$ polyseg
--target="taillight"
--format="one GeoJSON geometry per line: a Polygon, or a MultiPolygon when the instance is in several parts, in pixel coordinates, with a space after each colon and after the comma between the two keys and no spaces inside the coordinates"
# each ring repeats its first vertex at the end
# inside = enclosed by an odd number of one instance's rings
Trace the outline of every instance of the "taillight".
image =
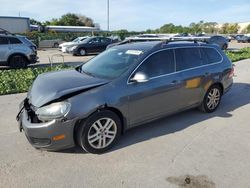
{"type": "Polygon", "coordinates": [[[229,74],[228,77],[231,78],[234,76],[234,65],[233,65],[229,74]]]}

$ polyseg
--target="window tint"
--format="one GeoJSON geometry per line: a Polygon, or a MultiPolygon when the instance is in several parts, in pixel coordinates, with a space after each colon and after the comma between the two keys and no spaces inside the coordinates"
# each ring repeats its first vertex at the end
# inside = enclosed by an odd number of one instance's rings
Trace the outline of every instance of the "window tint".
{"type": "Polygon", "coordinates": [[[110,43],[111,41],[111,39],[107,38],[101,38],[101,43],[110,43]]]}
{"type": "Polygon", "coordinates": [[[5,37],[0,37],[0,45],[4,45],[8,44],[8,39],[5,37]]]}
{"type": "Polygon", "coordinates": [[[19,39],[12,37],[9,38],[10,44],[18,44],[22,43],[19,39]]]}
{"type": "Polygon", "coordinates": [[[89,42],[94,43],[99,43],[100,42],[100,38],[94,38],[89,42]]]}
{"type": "Polygon", "coordinates": [[[154,77],[170,73],[175,72],[175,70],[174,55],[173,50],[166,50],[159,52],[149,57],[137,70],[137,72],[142,72],[144,73],[151,78],[154,77]]]}
{"type": "Polygon", "coordinates": [[[191,68],[197,67],[202,65],[202,61],[199,48],[181,48],[179,49],[175,49],[176,63],[176,67],[177,71],[179,71],[191,68]]]}
{"type": "Polygon", "coordinates": [[[204,60],[205,64],[209,64],[213,63],[220,62],[222,59],[221,55],[213,48],[202,48],[202,52],[204,57],[204,60]]]}

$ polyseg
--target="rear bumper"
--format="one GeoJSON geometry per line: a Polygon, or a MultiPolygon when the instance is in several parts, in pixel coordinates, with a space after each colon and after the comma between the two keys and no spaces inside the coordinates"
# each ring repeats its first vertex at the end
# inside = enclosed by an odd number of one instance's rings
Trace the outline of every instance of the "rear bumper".
{"type": "Polygon", "coordinates": [[[41,149],[52,151],[55,151],[73,147],[75,146],[74,139],[73,134],[74,136],[74,126],[76,122],[76,120],[68,120],[64,121],[58,120],[53,120],[49,122],[43,123],[31,123],[28,117],[26,110],[24,110],[21,115],[19,121],[20,130],[24,130],[26,136],[31,145],[36,148],[41,149]]]}

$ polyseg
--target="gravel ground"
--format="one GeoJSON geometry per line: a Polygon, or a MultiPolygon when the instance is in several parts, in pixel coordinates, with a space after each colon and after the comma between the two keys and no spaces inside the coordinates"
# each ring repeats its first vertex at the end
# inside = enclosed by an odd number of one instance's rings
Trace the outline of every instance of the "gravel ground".
{"type": "Polygon", "coordinates": [[[233,188],[237,187],[244,188],[250,187],[250,128],[249,124],[250,120],[250,60],[244,60],[236,63],[236,74],[234,87],[224,96],[220,108],[213,114],[204,114],[194,109],[133,129],[126,133],[115,148],[106,154],[96,155],[83,153],[79,148],[58,152],[47,152],[34,149],[26,139],[24,133],[19,133],[15,118],[19,102],[24,98],[26,94],[0,96],[0,188],[13,187],[23,188],[32,187],[141,187],[145,188],[150,187],[189,187],[209,188],[220,187],[233,188]]]}

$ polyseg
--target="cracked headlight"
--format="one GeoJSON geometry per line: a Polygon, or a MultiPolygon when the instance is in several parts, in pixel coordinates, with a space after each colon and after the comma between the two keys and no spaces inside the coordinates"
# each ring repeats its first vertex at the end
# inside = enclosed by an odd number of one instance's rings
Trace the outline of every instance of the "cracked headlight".
{"type": "Polygon", "coordinates": [[[71,107],[70,103],[66,102],[56,102],[58,103],[53,103],[51,104],[37,109],[36,113],[39,119],[43,121],[57,119],[61,118],[66,115],[69,111],[71,107]]]}

